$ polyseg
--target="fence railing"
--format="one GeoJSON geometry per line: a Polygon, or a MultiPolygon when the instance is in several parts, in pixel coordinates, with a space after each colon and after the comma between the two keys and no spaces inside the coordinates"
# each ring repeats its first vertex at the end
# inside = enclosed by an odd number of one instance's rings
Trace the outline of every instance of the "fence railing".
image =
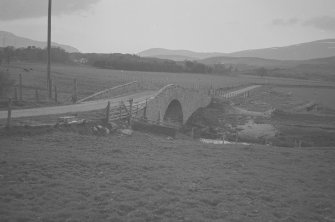
{"type": "Polygon", "coordinates": [[[127,105],[123,102],[121,102],[119,106],[111,108],[109,112],[110,118],[109,116],[109,121],[112,121],[121,119],[134,118],[137,116],[138,112],[144,109],[145,107],[145,103],[141,103],[129,105],[127,105]]]}
{"type": "Polygon", "coordinates": [[[105,97],[110,97],[110,95],[116,91],[119,91],[131,89],[136,87],[138,83],[136,82],[138,81],[134,81],[125,84],[113,87],[99,92],[93,94],[89,96],[79,100],[76,102],[78,103],[91,100],[94,99],[101,99],[105,97]]]}
{"type": "Polygon", "coordinates": [[[250,91],[257,88],[261,86],[262,85],[252,85],[250,86],[249,86],[239,90],[228,92],[224,89],[210,89],[209,91],[209,95],[215,97],[222,97],[227,99],[241,95],[245,98],[249,97],[250,95],[250,91]]]}
{"type": "Polygon", "coordinates": [[[232,92],[228,92],[224,90],[220,89],[216,90],[211,90],[209,91],[209,95],[215,97],[222,97],[226,99],[232,98],[242,94],[244,98],[246,98],[250,96],[250,91],[242,92],[244,93],[232,92]]]}
{"type": "Polygon", "coordinates": [[[129,99],[127,102],[121,101],[119,105],[117,106],[112,107],[110,106],[110,102],[108,102],[105,112],[106,112],[106,122],[112,121],[125,119],[129,119],[129,121],[133,118],[137,116],[138,113],[144,109],[145,109],[146,105],[146,101],[142,101],[135,103],[134,104],[133,99],[129,99]]]}
{"type": "Polygon", "coordinates": [[[106,122],[114,121],[119,120],[128,120],[129,123],[134,120],[135,121],[146,123],[146,124],[157,125],[170,128],[178,129],[181,127],[176,124],[172,124],[162,121],[158,121],[150,120],[146,118],[146,112],[147,100],[138,102],[137,103],[133,103],[132,99],[129,100],[125,102],[123,101],[122,100],[118,106],[111,107],[109,102],[105,110],[106,114],[105,120],[106,118],[106,122]],[[139,112],[140,112],[143,111],[142,116],[139,116],[139,112]]]}

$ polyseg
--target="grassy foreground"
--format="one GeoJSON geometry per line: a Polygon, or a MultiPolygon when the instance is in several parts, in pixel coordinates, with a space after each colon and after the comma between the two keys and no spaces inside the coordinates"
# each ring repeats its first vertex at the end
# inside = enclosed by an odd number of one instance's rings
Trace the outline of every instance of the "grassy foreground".
{"type": "Polygon", "coordinates": [[[131,137],[112,135],[105,137],[99,137],[74,133],[55,132],[31,137],[0,137],[0,221],[335,221],[335,191],[335,150],[331,148],[306,148],[300,149],[265,146],[219,145],[206,145],[187,139],[170,140],[166,138],[137,132],[131,137]]]}

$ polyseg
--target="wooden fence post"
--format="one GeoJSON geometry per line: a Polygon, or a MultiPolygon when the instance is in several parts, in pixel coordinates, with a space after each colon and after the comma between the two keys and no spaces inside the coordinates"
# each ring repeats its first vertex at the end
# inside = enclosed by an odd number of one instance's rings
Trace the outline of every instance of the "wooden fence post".
{"type": "Polygon", "coordinates": [[[109,100],[106,108],[106,114],[105,123],[108,124],[109,123],[110,115],[110,102],[109,100]]]}
{"type": "Polygon", "coordinates": [[[147,110],[147,105],[148,99],[146,99],[146,101],[143,113],[143,119],[147,119],[147,114],[146,116],[147,110]]]}
{"type": "Polygon", "coordinates": [[[74,79],[73,82],[73,91],[72,102],[75,103],[76,103],[77,99],[77,79],[74,79]]]}
{"type": "Polygon", "coordinates": [[[50,100],[52,97],[52,91],[53,81],[51,78],[49,81],[50,87],[49,85],[51,94],[50,96],[50,100]]]}
{"type": "Polygon", "coordinates": [[[19,77],[19,100],[22,101],[22,75],[20,72],[19,77]]]}
{"type": "Polygon", "coordinates": [[[120,101],[119,110],[119,118],[121,121],[122,117],[122,101],[120,101]]]}
{"type": "Polygon", "coordinates": [[[129,125],[131,125],[132,115],[133,102],[133,98],[130,98],[129,101],[129,117],[128,121],[129,125]]]}
{"type": "Polygon", "coordinates": [[[56,103],[58,103],[58,98],[57,87],[55,84],[54,88],[54,92],[55,96],[54,98],[56,103]]]}
{"type": "Polygon", "coordinates": [[[14,89],[14,101],[18,101],[18,90],[16,86],[14,89]]]}
{"type": "Polygon", "coordinates": [[[8,100],[8,113],[7,122],[7,126],[5,126],[9,129],[11,126],[11,118],[12,106],[11,108],[12,104],[12,100],[10,97],[8,100]]]}

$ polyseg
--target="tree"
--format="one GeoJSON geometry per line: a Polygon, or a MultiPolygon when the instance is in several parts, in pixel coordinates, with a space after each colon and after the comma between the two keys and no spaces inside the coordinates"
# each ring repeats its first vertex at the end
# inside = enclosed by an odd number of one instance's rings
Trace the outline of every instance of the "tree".
{"type": "Polygon", "coordinates": [[[9,73],[3,70],[0,70],[0,97],[3,97],[7,95],[10,88],[14,85],[15,81],[11,80],[10,77],[9,73]]]}
{"type": "Polygon", "coordinates": [[[228,68],[228,72],[230,75],[233,71],[233,66],[230,64],[228,68]]]}
{"type": "Polygon", "coordinates": [[[258,69],[257,72],[261,77],[265,77],[263,76],[267,75],[267,70],[263,67],[262,67],[258,69]]]}
{"type": "Polygon", "coordinates": [[[5,46],[3,53],[5,58],[7,62],[7,64],[10,64],[10,62],[14,54],[15,49],[14,48],[13,46],[7,46],[6,48],[5,46]]]}

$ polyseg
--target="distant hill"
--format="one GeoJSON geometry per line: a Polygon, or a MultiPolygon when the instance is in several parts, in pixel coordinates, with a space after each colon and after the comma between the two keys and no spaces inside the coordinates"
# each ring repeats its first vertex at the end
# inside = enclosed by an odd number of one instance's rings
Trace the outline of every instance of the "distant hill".
{"type": "Polygon", "coordinates": [[[325,39],[316,41],[304,43],[281,47],[274,47],[270,48],[258,49],[247,50],[230,53],[204,53],[194,52],[186,50],[178,50],[158,49],[160,48],[146,50],[138,54],[139,56],[148,57],[167,58],[172,59],[178,61],[184,58],[190,60],[200,60],[212,57],[226,57],[223,59],[227,59],[227,57],[253,57],[266,59],[283,60],[304,60],[327,57],[335,56],[335,39],[325,39]]]}
{"type": "MultiPolygon", "coordinates": [[[[38,41],[22,37],[17,36],[12,33],[4,31],[0,31],[0,47],[3,47],[12,46],[16,48],[26,47],[30,46],[34,46],[40,48],[45,48],[47,45],[47,43],[42,41],[38,41]]],[[[70,53],[75,52],[79,52],[79,50],[71,46],[59,44],[54,42],[52,42],[52,46],[57,47],[59,47],[70,53]]]]}
{"type": "Polygon", "coordinates": [[[304,60],[280,60],[266,59],[250,57],[216,57],[199,60],[198,62],[208,65],[223,64],[229,66],[231,65],[241,71],[245,71],[259,68],[263,67],[269,70],[279,69],[284,70],[289,70],[293,73],[308,73],[316,75],[322,74],[323,75],[325,74],[335,76],[335,56],[330,57],[304,60]]]}
{"type": "Polygon", "coordinates": [[[252,57],[214,57],[201,60],[198,60],[198,62],[208,65],[219,64],[223,64],[237,66],[243,66],[241,65],[252,67],[276,68],[291,68],[299,66],[301,67],[304,66],[323,67],[327,66],[328,67],[332,67],[335,73],[335,56],[330,57],[320,58],[313,59],[301,60],[281,60],[267,59],[252,57]]]}
{"type": "MultiPolygon", "coordinates": [[[[335,68],[335,56],[331,56],[333,57],[320,58],[307,60],[301,61],[298,63],[301,65],[309,64],[310,65],[329,65],[335,68]]],[[[335,72],[335,69],[334,70],[335,72]]]]}
{"type": "Polygon", "coordinates": [[[265,74],[263,71],[263,75],[271,76],[276,77],[283,77],[305,79],[316,80],[331,81],[335,81],[335,56],[331,57],[321,58],[316,59],[304,60],[293,60],[289,61],[271,60],[267,60],[263,61],[264,63],[260,60],[258,61],[261,63],[257,64],[256,62],[251,65],[250,60],[243,61],[248,64],[250,65],[240,64],[234,65],[241,73],[245,74],[249,74],[260,75],[260,70],[265,69],[265,74]]]}
{"type": "Polygon", "coordinates": [[[209,53],[195,52],[187,50],[172,50],[160,48],[152,48],[138,53],[139,56],[144,57],[152,57],[164,59],[168,59],[176,61],[191,60],[198,60],[207,58],[212,57],[223,56],[227,54],[214,52],[213,53],[209,53]]]}
{"type": "Polygon", "coordinates": [[[224,56],[222,57],[217,57],[207,58],[202,60],[198,60],[198,62],[203,63],[207,65],[222,64],[228,65],[232,65],[239,68],[245,69],[255,67],[273,68],[274,67],[290,67],[299,64],[295,61],[288,61],[281,60],[267,59],[252,57],[230,57],[224,56]]]}
{"type": "Polygon", "coordinates": [[[321,40],[293,45],[281,47],[277,47],[261,49],[248,50],[231,53],[230,52],[229,56],[238,57],[254,57],[270,59],[285,60],[305,60],[319,58],[335,56],[335,39],[324,39],[326,40],[321,40]]]}
{"type": "Polygon", "coordinates": [[[295,70],[299,70],[300,72],[313,74],[314,75],[322,74],[326,74],[334,77],[332,78],[335,79],[335,56],[334,56],[332,57],[331,57],[316,59],[302,61],[293,68],[295,70]]]}

